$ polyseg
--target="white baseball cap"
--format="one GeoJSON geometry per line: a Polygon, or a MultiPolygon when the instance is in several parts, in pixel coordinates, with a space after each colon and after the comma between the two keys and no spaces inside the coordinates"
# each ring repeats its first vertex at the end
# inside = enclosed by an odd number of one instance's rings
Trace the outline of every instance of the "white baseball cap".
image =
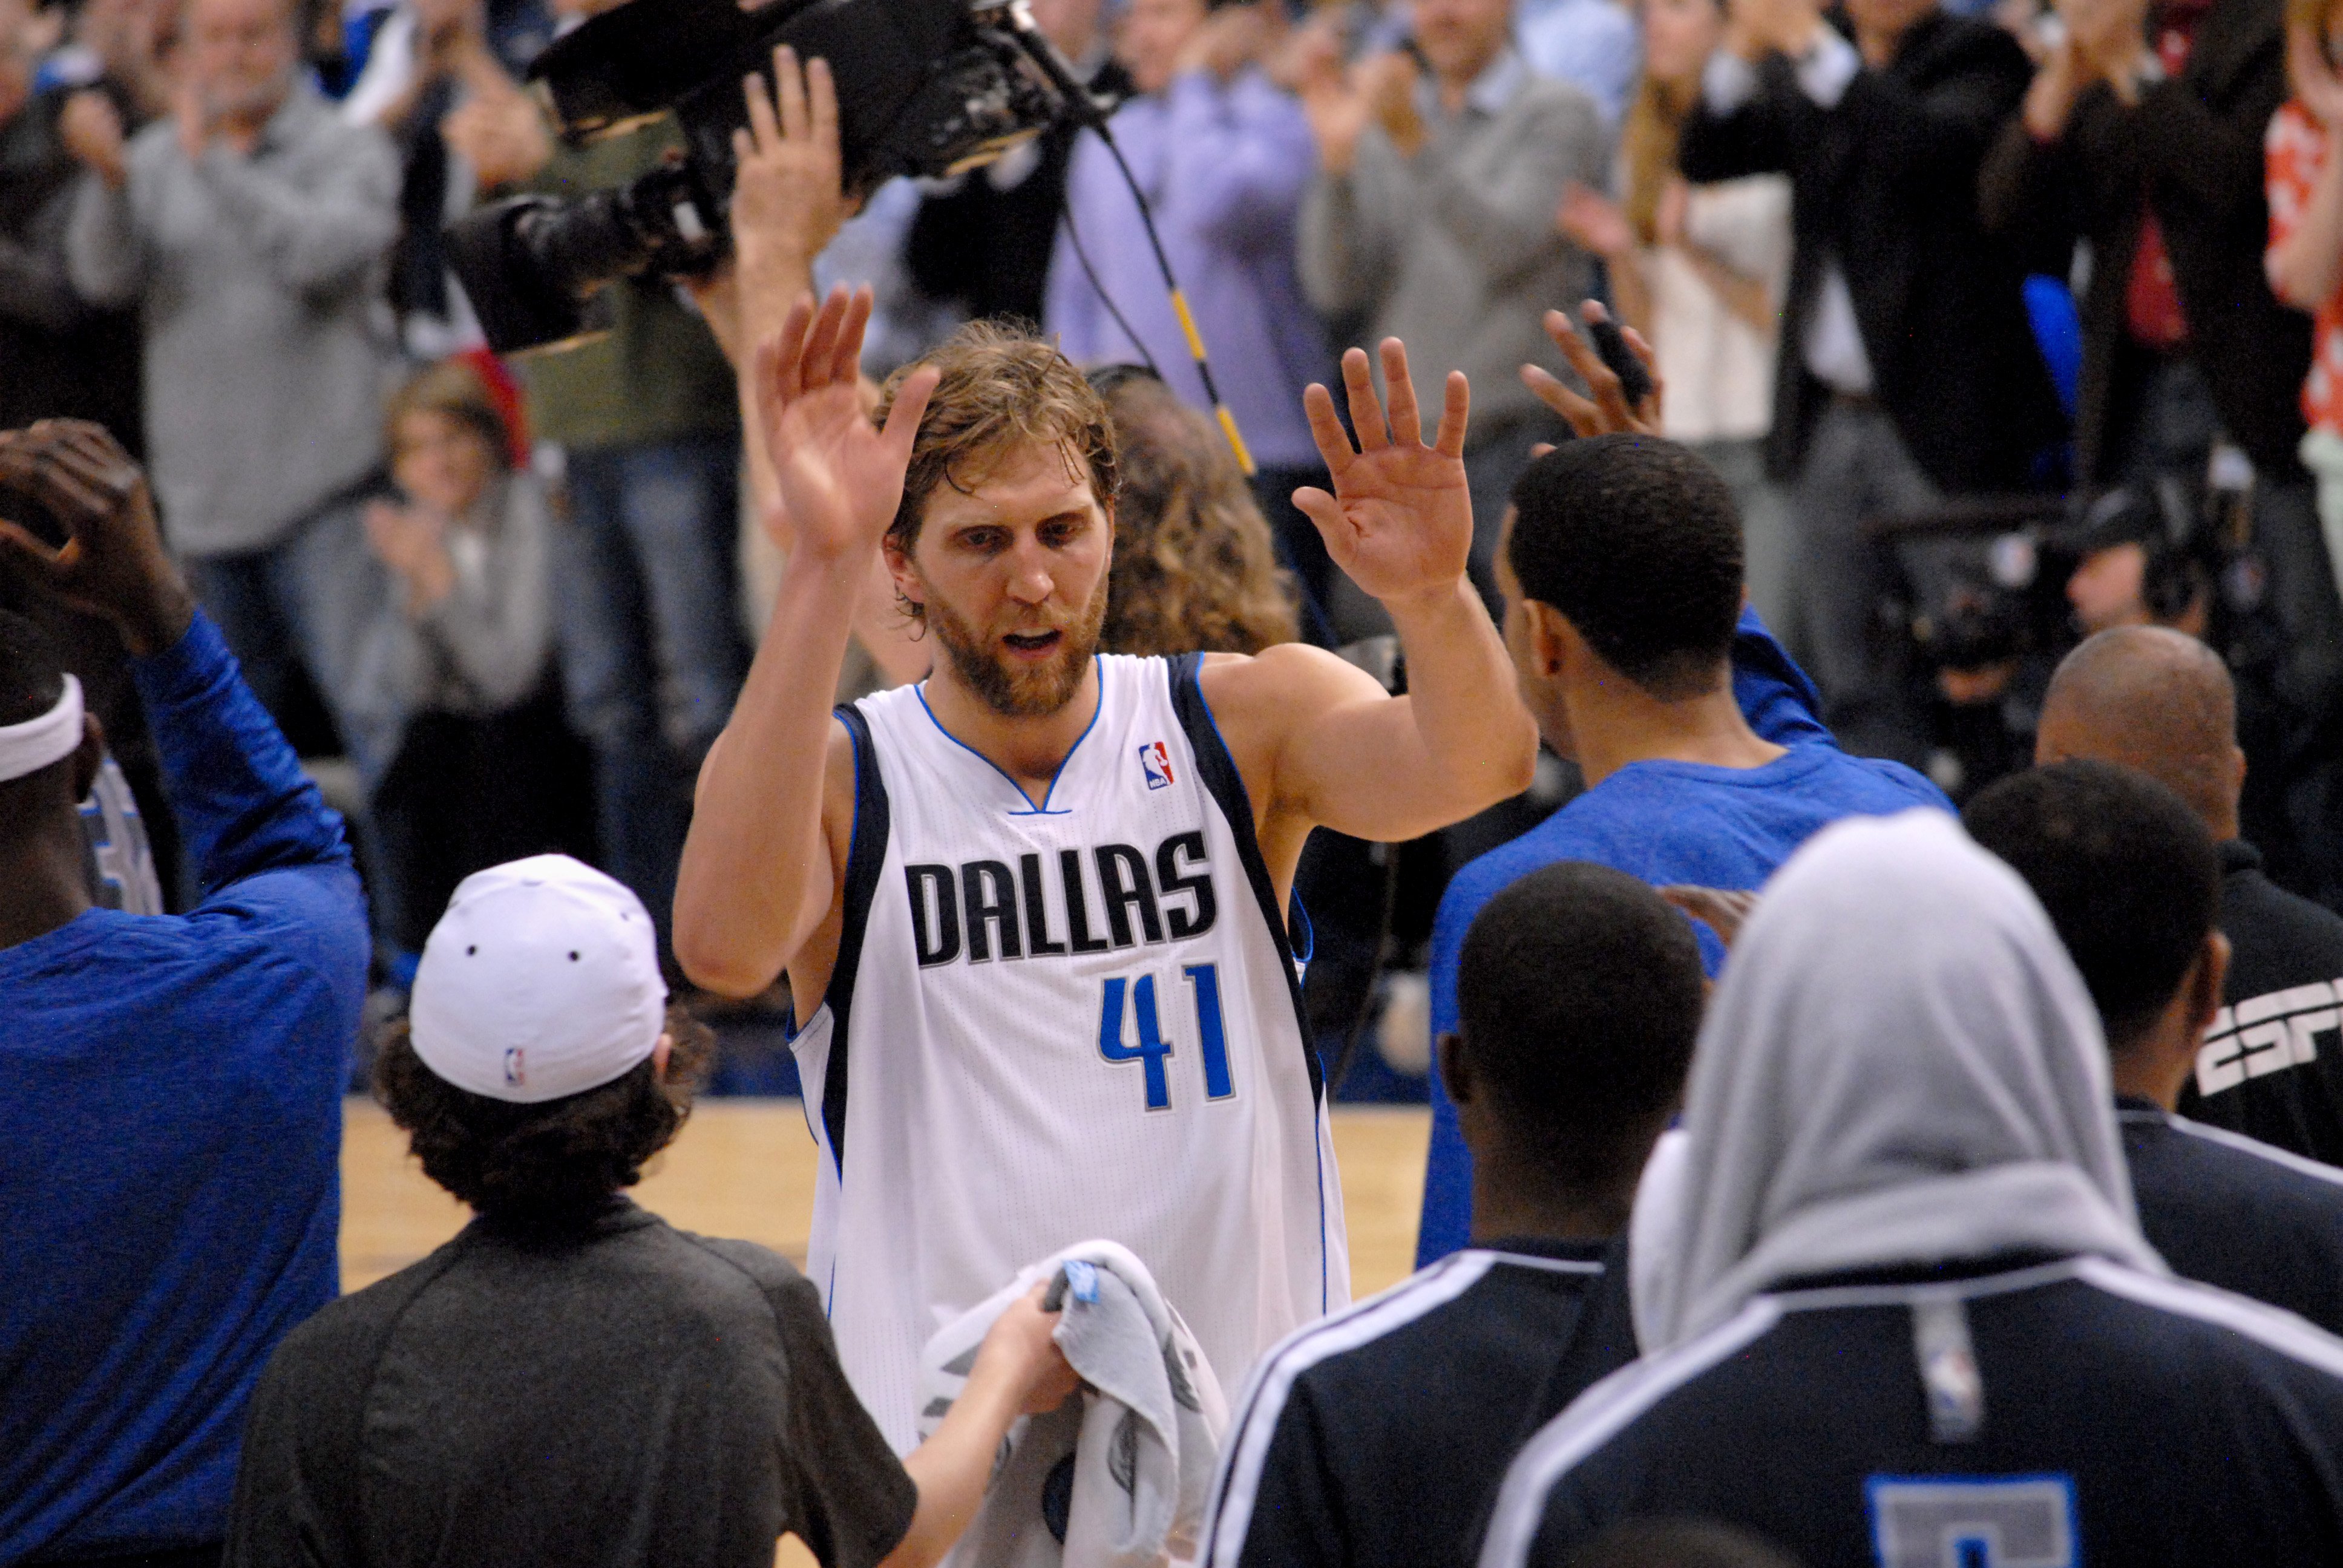
{"type": "Polygon", "coordinates": [[[666,987],[659,971],[653,923],[636,895],[618,881],[567,856],[547,853],[491,868],[464,879],[427,941],[409,998],[409,1039],[416,1054],[442,1080],[468,1092],[513,1103],[537,1103],[579,1093],[616,1081],[651,1055],[665,1027],[666,987]]]}

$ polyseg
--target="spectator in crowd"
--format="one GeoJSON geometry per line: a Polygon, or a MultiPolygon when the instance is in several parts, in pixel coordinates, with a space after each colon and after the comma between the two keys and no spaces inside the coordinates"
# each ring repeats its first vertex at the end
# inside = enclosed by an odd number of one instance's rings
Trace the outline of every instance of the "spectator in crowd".
{"type": "Polygon", "coordinates": [[[1788,518],[1781,492],[1765,475],[1764,438],[1771,426],[1777,328],[1790,253],[1790,184],[1783,175],[1767,173],[1693,187],[1678,173],[1677,155],[1684,125],[1698,99],[1704,68],[1724,36],[1723,0],[1644,0],[1644,66],[1623,126],[1617,201],[1581,183],[1571,186],[1557,215],[1563,232],[1603,261],[1620,314],[1650,340],[1669,388],[1663,434],[1700,452],[1732,487],[1743,518],[1749,598],[1766,623],[1778,630],[1797,625],[1790,602],[1788,518]]]}
{"type": "Polygon", "coordinates": [[[1115,538],[1101,647],[1105,651],[1147,656],[1204,650],[1251,654],[1298,637],[1292,581],[1279,568],[1265,522],[1221,431],[1153,375],[1137,367],[1116,367],[1090,377],[1105,398],[1116,436],[1120,482],[1114,515],[1115,538]]]}
{"type": "Polygon", "coordinates": [[[2019,489],[2056,433],[2057,406],[2026,317],[2017,258],[1980,227],[1975,174],[1988,145],[2025,92],[2028,61],[2010,35],[1989,24],[1946,15],[1930,0],[1851,0],[1852,43],[1825,22],[1817,0],[1771,0],[1746,7],[1705,70],[1700,101],[1682,130],[1681,168],[1695,183],[1782,170],[1792,178],[1794,246],[1768,448],[1775,477],[1795,482],[1803,632],[1833,727],[1854,750],[1917,761],[1926,751],[1923,716],[1903,661],[1873,638],[1878,603],[1895,588],[1886,550],[1863,532],[1867,518],[1931,507],[1946,496],[2019,489]]]}
{"type": "Polygon", "coordinates": [[[1310,302],[1325,314],[1408,342],[1423,362],[1463,369],[1479,392],[1466,455],[1475,524],[1472,579],[1494,611],[1496,536],[1508,493],[1538,444],[1561,438],[1562,429],[1516,376],[1524,361],[1563,368],[1534,323],[1548,301],[1586,296],[1593,277],[1590,258],[1555,236],[1553,217],[1571,180],[1596,186],[1605,177],[1608,142],[1597,109],[1582,90],[1536,76],[1512,45],[1508,0],[1418,0],[1413,8],[1416,52],[1432,68],[1423,77],[1407,53],[1375,54],[1346,70],[1332,28],[1311,29],[1301,43],[1300,95],[1317,144],[1319,172],[1304,202],[1300,232],[1300,272],[1310,302]]]}
{"type": "Polygon", "coordinates": [[[2250,480],[2254,586],[2280,634],[2268,684],[2283,706],[2277,746],[2257,749],[2258,783],[2286,793],[2307,866],[2297,879],[2329,897],[2343,897],[2343,848],[2333,821],[2343,788],[2337,712],[2343,700],[2343,606],[2319,538],[2315,489],[2299,459],[2312,332],[2308,318],[2279,303],[2264,266],[2274,218],[2265,194],[2263,145],[2288,91],[2282,0],[2098,0],[2075,8],[2065,45],[2049,55],[1979,177],[1986,221],[2060,268],[2077,238],[2088,243],[2091,266],[2083,305],[2084,354],[2077,427],[2077,474],[2085,484],[2148,486],[2166,476],[2240,490],[2250,480]]]}
{"type": "Polygon", "coordinates": [[[92,307],[75,291],[68,272],[65,242],[78,167],[60,135],[58,121],[70,95],[59,92],[36,93],[32,12],[25,0],[0,0],[0,428],[17,428],[45,417],[81,417],[106,426],[135,450],[140,439],[137,325],[127,314],[92,307]]]}
{"type": "Polygon", "coordinates": [[[1618,127],[1634,95],[1639,45],[1636,24],[1630,8],[1614,0],[1522,0],[1515,27],[1523,57],[1537,74],[1578,86],[1594,101],[1607,127],[1618,127]]]}
{"type": "Polygon", "coordinates": [[[2061,274],[2077,238],[2088,240],[2092,260],[2082,307],[2085,355],[2076,431],[2077,479],[2096,487],[2188,469],[2202,477],[2210,447],[2225,434],[2271,479],[2294,473],[2304,421],[2297,410],[2309,363],[2309,323],[2279,304],[2262,271],[2270,220],[2261,182],[2263,135],[2286,95],[2280,0],[2091,0],[2065,8],[2066,39],[2046,55],[2017,113],[2001,129],[1978,181],[1987,224],[2061,274]]]}
{"type": "Polygon", "coordinates": [[[40,90],[64,92],[96,85],[112,96],[126,125],[134,129],[172,112],[176,87],[171,69],[183,18],[178,0],[83,0],[71,15],[69,39],[41,62],[40,90]]]}
{"type": "MultiPolygon", "coordinates": [[[[665,935],[698,768],[728,719],[749,660],[737,603],[739,432],[733,373],[706,324],[664,279],[646,276],[608,285],[614,328],[607,337],[559,354],[532,357],[525,370],[532,436],[559,450],[568,522],[556,539],[556,629],[571,719],[594,750],[599,846],[608,869],[640,897],[665,935]]],[[[683,144],[671,116],[582,146],[556,146],[532,184],[572,198],[640,176],[683,144]]],[[[567,0],[566,15],[608,11],[614,0],[567,0]]]]}
{"type": "Polygon", "coordinates": [[[2287,8],[2286,70],[2292,95],[2270,120],[2265,137],[2266,188],[2270,226],[2264,267],[2278,299],[2312,316],[2313,349],[2309,370],[2300,390],[2300,412],[2308,427],[2298,451],[2317,482],[2317,506],[2330,567],[2343,587],[2343,159],[2334,156],[2334,134],[2343,124],[2343,79],[2335,65],[2337,32],[2343,15],[2330,0],[2295,0],[2287,8]]]}
{"type": "Polygon", "coordinates": [[[787,1261],[760,1246],[679,1232],[623,1195],[682,1127],[714,1048],[707,1028],[668,1004],[651,920],[624,886],[566,857],[541,855],[467,878],[427,943],[408,1020],[388,1038],[376,1069],[377,1090],[429,1175],[476,1212],[467,1228],[427,1257],[327,1309],[287,1341],[256,1391],[226,1562],[239,1568],[417,1561],[768,1568],[780,1533],[791,1531],[832,1568],[909,1568],[938,1561],[975,1514],[996,1453],[1018,1415],[1056,1408],[1076,1387],[1036,1292],[994,1325],[954,1411],[923,1447],[899,1462],[846,1382],[817,1291],[787,1261]]]}
{"type": "Polygon", "coordinates": [[[2040,900],[2097,1004],[2110,1054],[2117,1118],[2144,1234],[2177,1273],[2293,1311],[2332,1333],[2343,1330],[2343,1171],[2171,1114],[2221,1004],[2231,945],[2217,929],[2223,869],[2210,833],[2184,800],[2146,775],[2108,762],[2067,761],[2009,776],[1982,792],[1964,809],[1963,822],[1976,840],[2017,869],[2040,900]]]}
{"type": "MultiPolygon", "coordinates": [[[[1619,432],[1583,437],[1538,459],[1518,483],[1500,572],[1508,607],[1503,629],[1521,689],[1548,747],[1580,767],[1587,789],[1534,829],[1467,864],[1448,885],[1435,920],[1432,953],[1432,1027],[1436,1037],[1459,1027],[1461,950],[1478,912],[1501,890],[1538,867],[1560,860],[1594,860],[1657,886],[1687,883],[1735,890],[1758,887],[1815,830],[1842,817],[1948,804],[1934,786],[1899,764],[1848,757],[1817,719],[1812,685],[1744,605],[1739,523],[1725,484],[1693,454],[1650,435],[1619,432]]],[[[1434,1121],[1418,1247],[1419,1265],[1464,1246],[1472,1221],[1473,1166],[1450,1095],[1434,1079],[1434,1121]]],[[[1617,381],[1572,337],[1583,374],[1615,397],[1617,381]]],[[[1715,935],[1697,933],[1711,974],[1724,959],[1715,935]]]]}
{"type": "Polygon", "coordinates": [[[1988,1539],[2019,1560],[2163,1564],[2326,1562],[2343,1532],[2343,1345],[2286,1312],[2169,1276],[2139,1231],[2112,1107],[2107,1052],[2089,994],[2026,885],[1942,815],[1918,812],[1832,829],[1785,866],[1740,935],[1694,1051],[1684,1116],[1689,1158],[1682,1212],[1655,1238],[1661,1262],[1634,1308],[1645,1358],[1557,1419],[1523,1450],[1503,1484],[1482,1562],[1560,1563],[1571,1547],[1625,1516],[1700,1516],[1753,1531],[1812,1563],[1936,1562],[1952,1541],[1988,1539]]]}
{"type": "Polygon", "coordinates": [[[396,222],[397,166],[377,132],[342,124],[300,73],[290,0],[188,0],[176,108],[127,141],[114,100],[96,91],[76,95],[59,123],[66,145],[85,166],[66,238],[75,288],[98,305],[136,307],[143,334],[146,442],[167,535],[262,702],[281,718],[302,665],[332,710],[352,758],[378,764],[383,739],[355,722],[347,706],[350,628],[373,585],[357,538],[357,505],[381,464],[380,397],[384,362],[369,319],[396,222]]]}
{"type": "Polygon", "coordinates": [[[1474,920],[1460,961],[1461,1030],[1442,1038],[1443,1071],[1476,1158],[1473,1246],[1381,1294],[1299,1332],[1261,1362],[1232,1431],[1201,1561],[1208,1568],[1266,1565],[1412,1565],[1459,1561],[1518,1442],[1585,1388],[1635,1357],[1625,1308],[1624,1231],[1644,1159],[1679,1101],[1705,996],[1699,951],[1683,918],[1635,879],[1602,866],[1569,863],[1543,867],[1501,891],[1474,920]]]}
{"type": "MultiPolygon", "coordinates": [[[[1065,205],[1067,173],[1080,126],[1065,119],[1011,154],[923,197],[906,237],[905,266],[912,283],[929,298],[953,305],[968,320],[1004,317],[1037,323],[1043,319],[1044,292],[1065,205]]],[[[1036,23],[1091,92],[1117,100],[1130,91],[1130,79],[1112,55],[1101,19],[1105,0],[1035,0],[1031,8],[1036,23]]]]}
{"type": "Polygon", "coordinates": [[[12,1282],[0,1326],[0,1560],[127,1559],[186,1568],[218,1561],[250,1388],[279,1340],[336,1295],[341,1093],[365,992],[368,945],[363,900],[337,817],[325,808],[166,554],[137,467],[95,427],[61,422],[0,436],[0,485],[41,500],[70,530],[72,547],[55,550],[15,525],[0,525],[0,543],[18,573],[65,604],[111,620],[132,656],[204,898],[186,917],[141,916],[93,905],[77,806],[96,771],[103,734],[82,712],[77,684],[23,618],[0,614],[0,1111],[11,1155],[0,1173],[0,1275],[12,1282]]]}
{"type": "MultiPolygon", "coordinates": [[[[1327,482],[1301,402],[1303,387],[1329,377],[1332,359],[1295,272],[1295,224],[1314,163],[1309,122],[1294,100],[1272,83],[1259,59],[1278,36],[1275,5],[1252,3],[1208,11],[1205,0],[1130,0],[1120,23],[1117,51],[1137,94],[1116,113],[1111,128],[1154,215],[1167,255],[1212,360],[1219,390],[1258,471],[1252,477],[1284,556],[1319,607],[1332,588],[1332,567],[1315,528],[1290,500],[1293,489],[1327,482]]],[[[1077,141],[1066,188],[1067,224],[1051,267],[1043,322],[1077,365],[1145,359],[1192,407],[1212,407],[1133,199],[1108,147],[1093,134],[1077,141]]]]}
{"type": "Polygon", "coordinates": [[[2335,982],[2343,978],[2343,918],[2276,886],[2263,874],[2257,847],[2240,836],[2238,806],[2247,763],[2234,734],[2235,697],[2230,676],[2218,657],[2202,644],[2167,628],[2132,628],[2103,632],[2075,649],[2059,667],[2046,697],[2036,753],[2038,763],[2087,759],[2132,768],[2158,781],[2188,804],[2217,843],[2223,874],[2219,923],[2234,951],[2217,1015],[2177,1103],[2187,1116],[2330,1164],[2343,1165],[2343,1053],[2320,1043],[2337,1025],[2335,982]]]}
{"type": "Polygon", "coordinates": [[[458,883],[472,871],[559,845],[582,846],[590,827],[590,802],[583,787],[588,759],[564,726],[552,671],[550,552],[553,528],[548,500],[536,475],[510,465],[511,436],[478,374],[460,360],[422,370],[390,399],[387,419],[392,473],[405,501],[375,501],[364,518],[369,544],[394,584],[365,631],[357,668],[362,700],[379,707],[399,741],[371,802],[397,902],[388,926],[397,949],[411,961],[458,883]]]}
{"type": "Polygon", "coordinates": [[[377,34],[365,70],[340,107],[345,119],[380,127],[394,142],[400,156],[400,234],[391,257],[387,292],[407,354],[427,361],[478,346],[481,333],[449,271],[443,227],[468,209],[478,190],[503,188],[535,173],[550,156],[548,132],[491,46],[486,0],[412,0],[397,8],[377,34]]]}

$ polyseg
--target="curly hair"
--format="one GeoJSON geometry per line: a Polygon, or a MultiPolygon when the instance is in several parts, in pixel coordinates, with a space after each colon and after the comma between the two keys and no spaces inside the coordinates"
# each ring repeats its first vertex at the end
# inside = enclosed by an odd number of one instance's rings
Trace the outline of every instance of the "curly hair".
{"type": "Polygon", "coordinates": [[[609,1084],[543,1103],[517,1105],[458,1090],[433,1072],[415,1052],[403,1021],[386,1036],[377,1057],[373,1078],[375,1095],[410,1138],[412,1150],[431,1179],[477,1211],[504,1220],[544,1224],[571,1221],[597,1211],[617,1191],[638,1183],[644,1165],[678,1136],[711,1065],[715,1048],[712,1031],[680,1008],[670,1006],[666,1018],[670,1050],[663,1081],[649,1058],[609,1084]]]}
{"type": "Polygon", "coordinates": [[[1116,514],[1117,538],[1101,647],[1113,652],[1146,655],[1202,650],[1250,653],[1298,637],[1293,581],[1276,563],[1271,534],[1226,442],[1207,419],[1152,377],[1134,376],[1117,380],[1105,395],[1121,452],[1122,492],[1116,514]]]}
{"type": "Polygon", "coordinates": [[[1054,446],[1083,464],[1098,503],[1111,515],[1119,491],[1120,474],[1115,433],[1104,403],[1080,371],[1054,345],[1015,321],[980,320],[968,323],[933,350],[899,368],[883,386],[873,422],[883,425],[907,375],[921,367],[938,367],[942,377],[922,416],[897,513],[888,537],[907,552],[917,542],[930,496],[946,485],[966,495],[1010,449],[1033,441],[1054,446]]]}

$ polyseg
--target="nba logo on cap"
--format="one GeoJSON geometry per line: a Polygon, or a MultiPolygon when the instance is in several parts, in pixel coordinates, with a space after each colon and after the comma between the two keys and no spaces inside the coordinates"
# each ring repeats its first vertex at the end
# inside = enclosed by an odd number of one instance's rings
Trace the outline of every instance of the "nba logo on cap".
{"type": "Polygon", "coordinates": [[[517,1087],[524,1086],[526,1082],[525,1055],[523,1047],[508,1048],[503,1054],[503,1075],[507,1084],[517,1087]]]}
{"type": "Polygon", "coordinates": [[[1173,780],[1165,744],[1161,741],[1141,745],[1137,750],[1148,788],[1152,790],[1168,787],[1173,780]]]}

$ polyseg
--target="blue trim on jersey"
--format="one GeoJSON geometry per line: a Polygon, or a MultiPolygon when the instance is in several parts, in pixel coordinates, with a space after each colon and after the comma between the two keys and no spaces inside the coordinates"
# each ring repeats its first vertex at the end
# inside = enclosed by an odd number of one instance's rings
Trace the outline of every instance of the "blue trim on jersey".
{"type": "Polygon", "coordinates": [[[955,736],[936,718],[924,695],[925,679],[912,688],[925,713],[940,733],[953,743],[986,763],[1008,783],[1030,809],[1005,813],[1011,817],[1073,814],[1071,808],[1054,811],[1048,809],[1057,784],[1070,761],[1094,729],[1103,708],[1103,673],[1099,656],[1093,654],[1093,669],[1099,689],[1091,719],[1053,772],[1042,799],[1037,806],[1021,785],[990,759],[955,736]]]}

